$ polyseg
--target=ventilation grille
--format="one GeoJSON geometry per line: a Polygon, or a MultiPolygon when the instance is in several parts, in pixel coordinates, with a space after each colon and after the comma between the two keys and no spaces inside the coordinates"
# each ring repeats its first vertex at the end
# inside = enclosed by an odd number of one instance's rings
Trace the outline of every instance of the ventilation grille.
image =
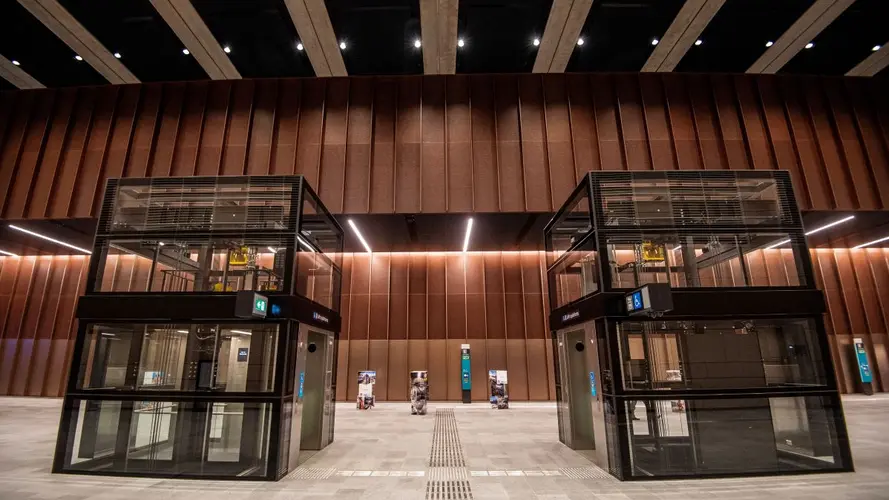
{"type": "Polygon", "coordinates": [[[260,177],[208,177],[129,179],[109,181],[102,209],[99,230],[107,233],[157,231],[233,231],[255,229],[284,230],[291,226],[291,214],[292,199],[298,196],[301,176],[264,176],[260,177]]]}
{"type": "Polygon", "coordinates": [[[461,500],[473,498],[469,481],[464,468],[443,467],[431,469],[428,478],[425,498],[428,500],[461,500]]]}
{"type": "Polygon", "coordinates": [[[435,420],[433,434],[433,439],[429,462],[429,467],[464,467],[465,463],[460,442],[455,415],[453,409],[437,409],[435,413],[435,420]]]}
{"type": "Polygon", "coordinates": [[[599,225],[607,227],[672,226],[706,227],[711,226],[784,226],[797,224],[799,218],[790,187],[789,176],[784,172],[724,172],[594,172],[590,174],[597,187],[601,209],[599,225]]]}

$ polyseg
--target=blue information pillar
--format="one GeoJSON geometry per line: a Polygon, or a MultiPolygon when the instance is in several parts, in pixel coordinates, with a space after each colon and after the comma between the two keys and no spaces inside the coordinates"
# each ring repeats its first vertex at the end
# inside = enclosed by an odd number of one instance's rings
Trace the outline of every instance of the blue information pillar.
{"type": "Polygon", "coordinates": [[[872,373],[870,368],[864,343],[862,338],[854,338],[854,350],[863,392],[868,395],[872,395],[874,392],[872,382],[872,373]]]}
{"type": "Polygon", "coordinates": [[[461,376],[462,398],[463,403],[467,404],[471,403],[471,369],[470,346],[469,344],[461,344],[461,376]]]}

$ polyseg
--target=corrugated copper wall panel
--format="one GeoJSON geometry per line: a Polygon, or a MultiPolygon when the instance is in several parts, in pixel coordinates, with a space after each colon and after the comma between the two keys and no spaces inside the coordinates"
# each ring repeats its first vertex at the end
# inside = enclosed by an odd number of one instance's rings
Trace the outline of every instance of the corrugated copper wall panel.
{"type": "Polygon", "coordinates": [[[0,186],[3,218],[94,216],[105,178],[118,176],[221,175],[280,173],[304,173],[334,213],[442,213],[554,210],[583,173],[590,170],[709,169],[786,169],[792,173],[802,209],[889,209],[889,97],[867,80],[758,75],[632,75],[526,74],[202,82],[20,91],[0,100],[0,186]]]}

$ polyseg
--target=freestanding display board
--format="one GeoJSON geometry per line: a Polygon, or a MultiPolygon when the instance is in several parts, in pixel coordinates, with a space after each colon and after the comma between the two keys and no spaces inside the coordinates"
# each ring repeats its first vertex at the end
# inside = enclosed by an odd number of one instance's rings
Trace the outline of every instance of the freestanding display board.
{"type": "Polygon", "coordinates": [[[359,409],[368,409],[374,407],[375,403],[374,386],[376,382],[376,371],[358,371],[358,384],[357,407],[359,409]]]}
{"type": "Polygon", "coordinates": [[[489,370],[490,399],[491,407],[499,409],[506,409],[509,407],[508,392],[508,375],[506,370],[489,370]]]}
{"type": "Polygon", "coordinates": [[[428,393],[428,373],[425,369],[420,371],[411,371],[410,374],[411,387],[410,391],[411,409],[411,414],[416,415],[425,415],[427,411],[428,393]]]}

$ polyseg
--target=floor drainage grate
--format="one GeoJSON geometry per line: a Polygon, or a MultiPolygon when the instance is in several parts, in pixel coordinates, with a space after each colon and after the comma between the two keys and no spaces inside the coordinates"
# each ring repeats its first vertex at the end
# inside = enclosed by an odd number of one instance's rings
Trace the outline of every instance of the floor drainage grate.
{"type": "Polygon", "coordinates": [[[433,434],[433,439],[429,462],[429,467],[464,467],[465,463],[460,442],[455,415],[453,409],[437,409],[435,413],[435,418],[433,434]]]}
{"type": "Polygon", "coordinates": [[[560,471],[565,476],[574,479],[615,479],[609,473],[604,470],[597,467],[572,467],[570,468],[561,468],[560,471]]]}
{"type": "Polygon", "coordinates": [[[465,468],[447,467],[430,468],[429,475],[429,479],[426,486],[426,494],[425,498],[428,500],[467,500],[473,498],[469,482],[467,477],[465,468]]]}
{"type": "Polygon", "coordinates": [[[287,476],[289,479],[316,480],[327,479],[333,476],[336,472],[336,468],[297,468],[287,476]]]}

